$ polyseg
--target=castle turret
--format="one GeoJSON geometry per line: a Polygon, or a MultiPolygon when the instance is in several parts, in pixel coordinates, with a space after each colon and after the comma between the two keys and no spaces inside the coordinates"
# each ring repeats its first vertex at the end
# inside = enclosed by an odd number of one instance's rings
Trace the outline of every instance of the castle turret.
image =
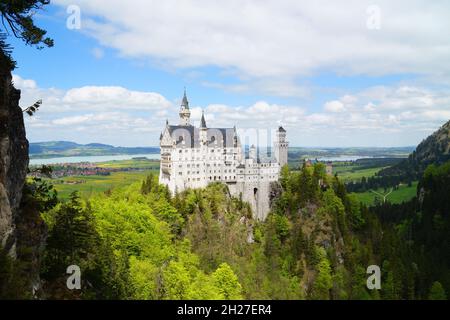
{"type": "Polygon", "coordinates": [[[207,128],[204,113],[202,110],[202,115],[199,130],[199,138],[202,145],[203,143],[203,145],[207,143],[207,128]]]}
{"type": "Polygon", "coordinates": [[[326,163],[326,174],[331,176],[332,174],[333,176],[333,165],[331,161],[330,161],[326,163]]]}
{"type": "Polygon", "coordinates": [[[185,90],[181,105],[179,114],[180,118],[180,125],[187,126],[191,125],[190,124],[190,117],[191,113],[189,107],[189,103],[186,94],[186,90],[185,90]]]}
{"type": "Polygon", "coordinates": [[[257,161],[257,150],[255,146],[256,145],[252,145],[249,150],[249,159],[253,159],[253,160],[257,161]]]}
{"type": "Polygon", "coordinates": [[[277,161],[280,165],[281,167],[288,164],[288,149],[289,143],[286,139],[286,130],[281,126],[280,126],[277,131],[274,146],[274,154],[277,161]]]}

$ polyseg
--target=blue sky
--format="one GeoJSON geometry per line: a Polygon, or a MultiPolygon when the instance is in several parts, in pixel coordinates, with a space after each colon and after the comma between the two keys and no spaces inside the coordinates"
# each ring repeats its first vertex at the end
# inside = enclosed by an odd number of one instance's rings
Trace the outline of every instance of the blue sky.
{"type": "Polygon", "coordinates": [[[11,38],[18,67],[14,72],[16,85],[22,89],[23,106],[42,97],[44,105],[37,116],[26,121],[29,141],[70,140],[82,143],[100,142],[126,146],[155,145],[167,117],[171,123],[176,123],[179,101],[186,86],[193,111],[193,122],[197,122],[203,109],[206,113],[208,123],[212,126],[233,126],[265,130],[282,125],[286,127],[291,145],[335,147],[340,146],[394,146],[415,145],[450,118],[449,87],[450,56],[448,3],[439,1],[428,7],[425,1],[407,1],[407,7],[381,0],[374,9],[370,2],[352,1],[338,5],[332,3],[300,4],[296,1],[234,1],[201,5],[199,1],[127,1],[71,1],[57,0],[36,16],[37,24],[46,29],[55,42],[55,48],[37,50],[11,38]],[[72,17],[66,10],[72,4],[81,11],[81,29],[70,30],[65,23],[72,17]]]}

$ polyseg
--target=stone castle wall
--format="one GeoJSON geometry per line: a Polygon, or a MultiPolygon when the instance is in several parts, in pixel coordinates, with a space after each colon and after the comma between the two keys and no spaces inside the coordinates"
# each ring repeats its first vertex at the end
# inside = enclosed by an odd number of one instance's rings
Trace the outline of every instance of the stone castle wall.
{"type": "Polygon", "coordinates": [[[227,184],[231,195],[237,197],[238,197],[242,194],[243,201],[248,202],[252,209],[253,214],[253,218],[260,221],[264,221],[267,217],[270,210],[270,199],[271,183],[273,182],[267,181],[256,181],[254,182],[239,182],[231,184],[227,184]]]}

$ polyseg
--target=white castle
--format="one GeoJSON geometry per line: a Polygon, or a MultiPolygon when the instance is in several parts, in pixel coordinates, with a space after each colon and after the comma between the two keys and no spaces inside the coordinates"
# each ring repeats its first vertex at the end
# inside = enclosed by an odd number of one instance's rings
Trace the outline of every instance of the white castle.
{"type": "Polygon", "coordinates": [[[256,146],[252,145],[249,150],[248,157],[246,157],[237,133],[236,127],[232,128],[208,128],[203,113],[201,118],[200,127],[191,126],[189,103],[185,92],[183,97],[179,114],[180,118],[180,125],[169,125],[168,120],[160,138],[161,162],[159,180],[161,184],[167,185],[172,194],[183,191],[188,188],[205,188],[209,183],[218,182],[225,183],[228,187],[230,194],[237,197],[241,196],[244,201],[250,203],[253,213],[253,217],[259,220],[265,220],[270,209],[269,197],[271,183],[279,180],[280,169],[287,164],[288,144],[286,140],[286,131],[280,126],[277,131],[273,149],[274,157],[258,157],[256,146]]]}

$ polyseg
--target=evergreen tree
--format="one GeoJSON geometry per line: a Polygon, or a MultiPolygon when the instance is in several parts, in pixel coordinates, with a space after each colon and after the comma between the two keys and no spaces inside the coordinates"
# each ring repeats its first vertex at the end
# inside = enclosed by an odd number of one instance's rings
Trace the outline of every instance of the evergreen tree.
{"type": "Polygon", "coordinates": [[[331,266],[326,254],[325,250],[322,248],[318,248],[319,262],[316,267],[317,275],[314,282],[312,293],[312,298],[319,300],[328,300],[330,297],[330,291],[333,285],[332,279],[332,275],[331,266]]]}
{"type": "Polygon", "coordinates": [[[447,296],[443,287],[441,283],[437,281],[435,281],[430,289],[429,295],[428,298],[430,300],[447,300],[447,296]]]}
{"type": "Polygon", "coordinates": [[[52,38],[46,37],[47,32],[43,29],[36,26],[33,19],[34,13],[39,10],[42,10],[44,6],[49,4],[50,0],[2,0],[0,3],[0,14],[2,23],[0,25],[0,63],[6,60],[7,67],[11,70],[15,69],[16,63],[12,58],[11,53],[12,48],[6,42],[6,36],[11,34],[17,38],[21,39],[28,45],[35,46],[39,49],[46,47],[52,47],[54,43],[52,38]]]}

